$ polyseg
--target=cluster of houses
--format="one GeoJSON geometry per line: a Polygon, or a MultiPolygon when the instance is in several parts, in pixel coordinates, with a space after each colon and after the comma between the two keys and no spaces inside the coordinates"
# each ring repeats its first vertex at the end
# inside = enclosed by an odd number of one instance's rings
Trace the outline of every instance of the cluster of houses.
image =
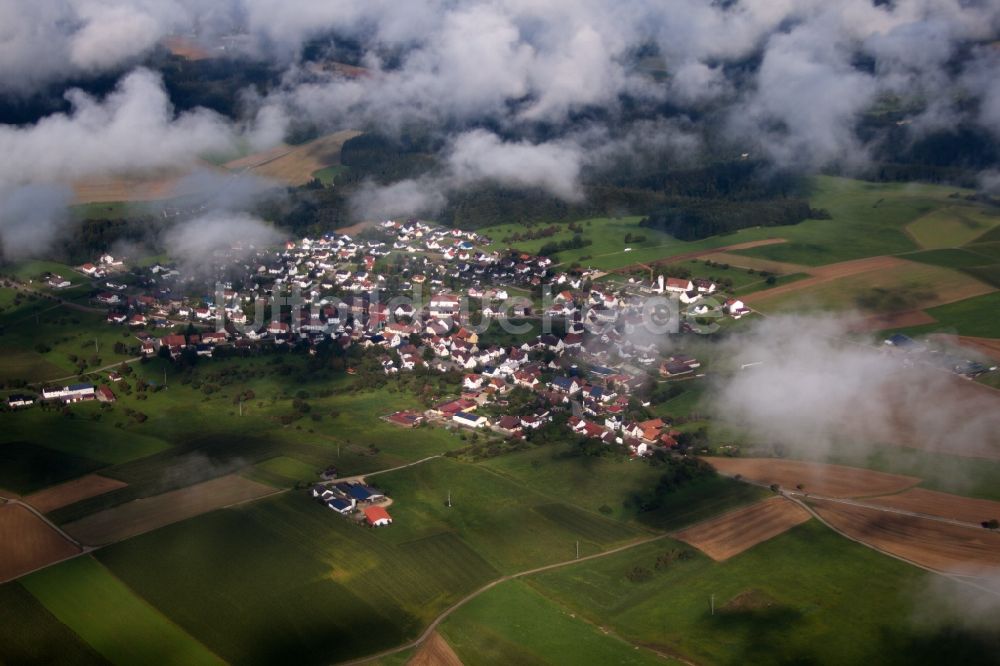
{"type": "Polygon", "coordinates": [[[369,526],[378,527],[389,525],[394,521],[383,505],[386,501],[386,497],[381,491],[363,483],[342,481],[315,485],[311,492],[312,496],[332,510],[342,515],[347,516],[360,512],[362,518],[369,526]]]}
{"type": "Polygon", "coordinates": [[[647,281],[630,278],[627,283],[599,282],[591,271],[562,272],[548,258],[515,251],[491,249],[489,239],[469,231],[441,228],[418,220],[382,222],[362,240],[334,233],[287,243],[280,249],[261,250],[226,270],[242,270],[242,277],[222,281],[217,293],[194,298],[184,295],[183,276],[170,266],[153,265],[140,283],[141,293],[132,294],[108,281],[96,299],[109,307],[108,322],[134,328],[144,356],[194,354],[211,357],[219,347],[249,347],[262,344],[308,346],[311,352],[328,340],[344,349],[356,345],[380,353],[380,368],[387,375],[427,368],[438,372],[463,372],[463,396],[419,415],[395,414],[386,418],[403,427],[413,427],[425,419],[518,436],[551,420],[550,409],[492,420],[476,412],[485,404],[501,402],[507,392],[519,386],[540,394],[552,410],[574,410],[574,429],[593,434],[592,422],[615,433],[615,441],[637,440],[634,448],[669,445],[669,440],[623,436],[621,418],[632,392],[652,377],[673,380],[696,375],[700,362],[690,356],[661,354],[662,336],[644,334],[644,306],[650,294],[676,295],[692,317],[714,309],[736,319],[750,312],[740,300],[722,298],[712,280],[658,276],[647,281]],[[462,313],[469,304],[480,317],[560,320],[559,333],[546,333],[516,345],[483,344],[462,313]],[[273,321],[248,323],[260,298],[289,293],[290,288],[301,297],[298,308],[273,308],[273,321]],[[150,328],[194,324],[196,333],[158,335],[150,328]],[[536,287],[549,287],[554,295],[539,308],[537,298],[524,298],[536,287]],[[401,300],[416,291],[427,294],[420,300],[401,300]],[[578,373],[572,368],[577,361],[587,369],[578,373]]]}

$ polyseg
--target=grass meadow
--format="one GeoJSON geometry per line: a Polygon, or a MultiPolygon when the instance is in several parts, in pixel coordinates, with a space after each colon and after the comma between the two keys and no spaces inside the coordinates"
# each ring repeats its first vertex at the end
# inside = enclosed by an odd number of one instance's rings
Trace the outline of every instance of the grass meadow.
{"type": "Polygon", "coordinates": [[[115,664],[159,663],[164,664],[221,664],[221,660],[156,610],[134,595],[130,589],[91,557],[84,556],[70,560],[25,577],[19,581],[56,618],[79,636],[104,658],[115,664]]]}
{"type": "Polygon", "coordinates": [[[87,666],[107,663],[103,658],[69,628],[62,623],[19,583],[13,582],[0,586],[0,625],[3,637],[0,641],[0,664],[61,664],[87,666]]]}
{"type": "Polygon", "coordinates": [[[639,666],[671,664],[648,650],[638,649],[590,624],[520,581],[510,581],[496,587],[462,607],[444,622],[440,631],[466,666],[487,666],[512,664],[617,664],[623,666],[639,666]]]}
{"type": "MultiPolygon", "coordinates": [[[[606,558],[534,576],[527,580],[535,589],[578,616],[610,628],[631,642],[656,647],[701,663],[733,664],[826,663],[997,663],[996,636],[984,638],[938,610],[929,591],[934,576],[842,538],[813,520],[724,562],[715,562],[700,554],[657,567],[661,554],[676,549],[692,552],[687,546],[666,540],[638,547],[606,558]],[[915,617],[921,609],[934,619],[932,624],[919,625],[915,617]],[[637,577],[636,567],[647,573],[637,577]]],[[[955,594],[955,584],[940,578],[936,582],[955,594]]]]}
{"type": "Polygon", "coordinates": [[[144,535],[100,551],[100,560],[149,602],[228,661],[242,663],[327,663],[371,653],[413,638],[426,623],[449,604],[497,575],[493,567],[455,535],[444,533],[400,544],[390,543],[371,530],[339,516],[300,492],[267,499],[240,508],[218,511],[144,535]]]}

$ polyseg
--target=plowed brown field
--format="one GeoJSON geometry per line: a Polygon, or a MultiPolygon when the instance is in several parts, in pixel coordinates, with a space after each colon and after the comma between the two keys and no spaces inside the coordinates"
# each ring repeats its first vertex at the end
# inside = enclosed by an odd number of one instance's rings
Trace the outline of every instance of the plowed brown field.
{"type": "Polygon", "coordinates": [[[312,180],[314,172],[329,166],[339,164],[341,148],[346,141],[361,133],[354,130],[345,130],[318,138],[300,146],[291,146],[283,145],[270,150],[241,158],[225,164],[228,169],[247,169],[259,176],[292,185],[302,185],[312,180]]]}
{"type": "Polygon", "coordinates": [[[9,580],[41,567],[72,556],[80,552],[79,548],[64,538],[36,515],[23,506],[12,504],[2,504],[0,508],[0,583],[9,580]]]}
{"type": "Polygon", "coordinates": [[[783,497],[773,497],[704,522],[676,533],[674,537],[697,548],[716,561],[726,560],[756,545],[783,533],[789,529],[810,519],[809,513],[800,506],[783,497]]]}
{"type": "Polygon", "coordinates": [[[858,468],[813,462],[772,458],[743,458],[705,457],[707,461],[723,474],[732,475],[738,474],[749,480],[770,485],[776,483],[783,488],[793,489],[801,483],[806,492],[832,497],[857,497],[896,493],[917,484],[921,479],[858,468]]]}
{"type": "Polygon", "coordinates": [[[882,550],[935,570],[965,574],[995,570],[1000,572],[1000,534],[988,530],[954,525],[933,520],[886,512],[875,509],[813,499],[809,502],[821,517],[835,527],[851,537],[882,550]]]}
{"type": "Polygon", "coordinates": [[[64,525],[63,529],[82,543],[90,545],[101,545],[115,542],[220,508],[275,493],[274,488],[232,474],[152,497],[135,500],[64,525]]]}
{"type": "Polygon", "coordinates": [[[978,523],[995,518],[1000,519],[1000,502],[971,498],[919,488],[913,488],[900,494],[869,499],[864,502],[913,512],[972,523],[978,523]]]}
{"type": "Polygon", "coordinates": [[[95,474],[91,474],[42,490],[25,497],[24,501],[44,514],[64,506],[120,488],[128,485],[124,482],[95,474]]]}
{"type": "Polygon", "coordinates": [[[433,632],[407,663],[407,666],[462,666],[462,661],[447,642],[437,633],[437,632],[433,632]]]}

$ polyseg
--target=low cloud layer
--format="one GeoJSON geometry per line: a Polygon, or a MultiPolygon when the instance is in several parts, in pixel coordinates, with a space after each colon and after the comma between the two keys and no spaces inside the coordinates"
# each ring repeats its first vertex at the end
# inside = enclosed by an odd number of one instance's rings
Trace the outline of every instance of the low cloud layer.
{"type": "Polygon", "coordinates": [[[292,0],[44,0],[30,3],[0,0],[0,93],[13,98],[97,74],[120,76],[118,88],[104,99],[66,90],[72,109],[25,126],[0,126],[0,187],[70,181],[81,176],[173,168],[210,152],[225,152],[241,141],[260,150],[281,141],[293,121],[330,129],[359,128],[394,132],[416,126],[444,132],[443,173],[385,188],[368,187],[356,201],[357,210],[405,213],[403,202],[433,208],[453,189],[485,181],[541,187],[570,202],[580,198],[580,172],[613,159],[625,145],[646,152],[652,146],[701,148],[702,136],[797,169],[866,167],[887,130],[863,135],[858,129],[873,106],[887,111],[907,141],[964,123],[1000,138],[1000,58],[994,44],[1000,34],[1000,4],[985,1],[929,0],[876,4],[868,0],[776,2],[745,0],[724,3],[587,0],[550,2],[417,0],[413,3],[292,0]],[[280,84],[269,89],[246,89],[238,93],[242,118],[225,118],[201,108],[177,114],[157,75],[140,66],[165,38],[179,36],[202,46],[210,55],[261,60],[280,72],[280,84]],[[351,76],[325,62],[322,54],[346,42],[364,71],[351,76]],[[644,131],[649,141],[627,141],[644,131]]]}
{"type": "Polygon", "coordinates": [[[781,445],[793,455],[819,457],[864,451],[881,442],[968,455],[1000,456],[1000,416],[995,395],[940,368],[908,361],[901,354],[887,353],[872,344],[849,341],[847,323],[843,319],[810,317],[778,316],[759,322],[746,334],[735,337],[721,353],[741,365],[753,364],[721,380],[709,405],[721,420],[738,427],[753,443],[781,445]]]}
{"type": "Polygon", "coordinates": [[[181,262],[186,274],[205,277],[216,267],[227,263],[235,258],[248,256],[258,249],[277,244],[282,237],[274,228],[263,221],[245,213],[222,211],[215,211],[204,216],[180,223],[172,227],[163,235],[162,242],[169,255],[181,262]]]}
{"type": "Polygon", "coordinates": [[[78,90],[70,90],[65,95],[72,105],[71,112],[50,115],[31,126],[0,125],[0,154],[5,155],[0,165],[0,183],[17,184],[44,181],[70,181],[91,174],[124,174],[193,164],[197,155],[214,151],[223,152],[234,149],[235,134],[229,123],[218,114],[202,109],[176,115],[158,74],[139,68],[123,78],[115,90],[104,99],[97,99],[78,90]]]}

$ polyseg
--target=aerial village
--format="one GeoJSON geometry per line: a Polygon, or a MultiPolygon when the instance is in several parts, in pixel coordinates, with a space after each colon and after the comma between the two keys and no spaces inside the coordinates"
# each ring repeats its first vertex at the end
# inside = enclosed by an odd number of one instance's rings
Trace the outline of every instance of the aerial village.
{"type": "MultiPolygon", "coordinates": [[[[553,421],[557,413],[574,436],[623,449],[633,459],[676,450],[680,432],[665,418],[629,419],[630,401],[649,406],[636,392],[646,384],[688,380],[702,373],[700,359],[677,350],[683,345],[664,345],[667,335],[647,332],[643,308],[651,296],[663,296],[676,305],[674,332],[705,332],[704,324],[738,320],[752,313],[739,298],[725,296],[713,280],[650,273],[644,278],[618,276],[617,281],[594,269],[554,265],[550,257],[493,249],[491,240],[473,232],[437,227],[422,221],[385,221],[365,231],[362,239],[339,233],[287,243],[281,248],[220,255],[211,280],[222,286],[213,294],[204,294],[205,276],[186,276],[179,267],[159,264],[128,270],[123,261],[107,254],[78,268],[95,285],[94,304],[107,307],[107,323],[133,330],[141,356],[172,358],[249,354],[262,348],[305,347],[311,355],[324,343],[377,355],[379,371],[388,376],[420,370],[461,374],[461,392],[424,410],[385,414],[383,419],[402,428],[432,426],[488,432],[507,438],[524,438],[553,421]],[[482,324],[500,325],[500,320],[515,323],[535,322],[538,335],[504,344],[481,341],[482,324]],[[510,407],[509,394],[519,388],[535,396],[529,409],[510,407]],[[296,293],[300,307],[263,307],[272,297],[296,293]],[[186,333],[156,333],[186,328],[186,333]]],[[[315,488],[312,495],[340,514],[362,515],[371,526],[391,523],[379,491],[363,484],[331,480],[315,488]]],[[[115,401],[112,387],[82,383],[44,388],[40,399],[67,403],[85,400],[115,401]]],[[[946,359],[956,373],[972,376],[989,369],[958,359],[946,359]]],[[[886,350],[921,351],[911,340],[899,338],[887,341],[886,350]]],[[[36,400],[28,394],[10,397],[8,408],[24,408],[36,400]]],[[[49,283],[62,289],[69,280],[54,275],[49,283]]],[[[109,373],[110,384],[122,379],[117,372],[109,373]]]]}

